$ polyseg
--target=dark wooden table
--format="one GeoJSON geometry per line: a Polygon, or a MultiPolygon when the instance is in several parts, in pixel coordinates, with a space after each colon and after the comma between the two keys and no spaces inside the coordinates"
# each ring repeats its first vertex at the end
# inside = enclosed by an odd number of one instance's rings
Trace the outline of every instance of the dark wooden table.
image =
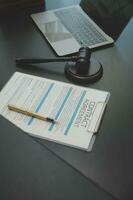
{"type": "MultiPolygon", "coordinates": [[[[96,51],[91,55],[102,63],[104,70],[103,78],[94,84],[85,86],[108,91],[112,94],[93,148],[93,151],[89,153],[43,140],[31,138],[5,120],[0,117],[0,195],[1,199],[45,199],[90,199],[105,199],[109,200],[113,197],[122,200],[133,200],[133,194],[132,188],[133,182],[133,160],[132,156],[133,146],[133,136],[132,132],[133,128],[133,94],[132,90],[133,80],[132,76],[133,72],[133,19],[132,19],[116,42],[113,47],[108,48],[96,51]]],[[[12,74],[16,71],[27,73],[62,81],[69,82],[64,75],[64,69],[65,63],[43,64],[32,67],[17,68],[15,62],[15,57],[44,57],[44,58],[56,56],[53,51],[44,38],[35,26],[29,16],[13,16],[4,16],[0,18],[0,90],[4,86],[12,74]]],[[[67,4],[66,1],[54,1],[55,4],[52,4],[52,0],[48,0],[46,7],[48,9],[62,6],[67,4]]]]}

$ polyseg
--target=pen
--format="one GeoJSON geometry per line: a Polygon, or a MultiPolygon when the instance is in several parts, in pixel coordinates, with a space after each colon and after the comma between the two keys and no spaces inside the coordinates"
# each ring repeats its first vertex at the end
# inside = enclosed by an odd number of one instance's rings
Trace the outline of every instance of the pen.
{"type": "Polygon", "coordinates": [[[9,104],[8,107],[8,109],[14,111],[28,116],[33,117],[37,119],[49,122],[53,123],[57,123],[57,121],[51,118],[43,116],[34,112],[29,111],[19,107],[17,107],[14,105],[9,104]]]}

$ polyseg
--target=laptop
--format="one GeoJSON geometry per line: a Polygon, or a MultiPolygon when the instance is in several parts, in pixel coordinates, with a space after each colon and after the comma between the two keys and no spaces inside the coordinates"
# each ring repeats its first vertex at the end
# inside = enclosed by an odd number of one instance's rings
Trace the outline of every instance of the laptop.
{"type": "Polygon", "coordinates": [[[59,56],[63,56],[77,52],[79,48],[83,46],[92,49],[111,44],[115,41],[103,31],[82,9],[79,5],[74,5],[72,6],[66,7],[48,11],[44,11],[44,12],[32,14],[31,16],[33,20],[42,33],[50,44],[57,54],[59,56]]]}

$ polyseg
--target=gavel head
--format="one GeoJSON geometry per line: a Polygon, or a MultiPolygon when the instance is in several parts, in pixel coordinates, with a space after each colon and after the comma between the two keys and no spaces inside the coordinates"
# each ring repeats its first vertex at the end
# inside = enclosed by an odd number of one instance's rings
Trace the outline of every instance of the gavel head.
{"type": "Polygon", "coordinates": [[[87,74],[89,69],[90,62],[91,50],[87,47],[81,47],[79,50],[77,57],[76,67],[77,73],[78,74],[87,74]]]}
{"type": "Polygon", "coordinates": [[[80,48],[75,60],[76,61],[66,63],[65,69],[65,73],[66,77],[72,81],[77,83],[84,84],[92,83],[98,80],[102,77],[103,71],[102,65],[98,61],[94,59],[90,59],[91,55],[91,50],[87,47],[84,47],[80,48]]]}

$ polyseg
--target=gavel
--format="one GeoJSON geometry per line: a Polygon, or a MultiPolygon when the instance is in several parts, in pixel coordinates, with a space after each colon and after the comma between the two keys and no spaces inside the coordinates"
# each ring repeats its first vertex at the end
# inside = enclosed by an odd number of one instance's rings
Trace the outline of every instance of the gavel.
{"type": "Polygon", "coordinates": [[[72,81],[80,83],[89,83],[94,82],[101,78],[103,73],[103,69],[101,64],[97,61],[95,60],[91,60],[91,50],[87,47],[81,47],[78,52],[76,56],[65,57],[47,58],[17,58],[16,60],[16,64],[19,65],[24,65],[41,63],[56,62],[67,62],[65,68],[65,73],[66,77],[72,81]]]}

